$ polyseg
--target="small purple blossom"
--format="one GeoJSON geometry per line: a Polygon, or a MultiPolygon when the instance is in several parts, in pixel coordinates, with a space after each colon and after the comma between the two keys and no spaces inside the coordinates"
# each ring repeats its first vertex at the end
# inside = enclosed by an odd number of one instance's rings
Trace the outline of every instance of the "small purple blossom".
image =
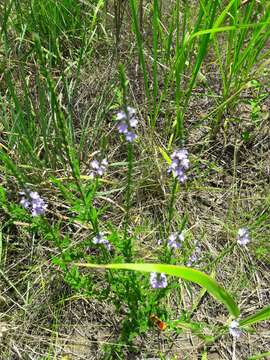
{"type": "Polygon", "coordinates": [[[191,267],[196,261],[197,263],[198,257],[198,256],[195,252],[193,253],[192,253],[187,263],[186,262],[186,266],[191,267]]]}
{"type": "Polygon", "coordinates": [[[24,192],[20,192],[21,195],[24,195],[20,202],[21,205],[26,209],[31,210],[31,212],[32,216],[36,216],[44,214],[46,209],[48,205],[45,202],[40,196],[37,192],[33,192],[28,190],[24,192]]]}
{"type": "Polygon", "coordinates": [[[171,156],[171,164],[168,169],[168,173],[172,172],[174,177],[178,179],[179,182],[183,183],[187,180],[187,176],[185,175],[185,171],[189,168],[188,151],[185,149],[180,149],[174,151],[171,156]]]}
{"type": "Polygon", "coordinates": [[[124,134],[125,137],[128,142],[131,142],[137,138],[137,136],[134,132],[133,130],[137,127],[138,121],[136,117],[136,111],[134,108],[127,106],[126,111],[119,111],[116,115],[116,120],[119,122],[117,126],[118,131],[120,134],[124,134]]]}
{"type": "Polygon", "coordinates": [[[138,123],[138,121],[136,117],[134,117],[135,115],[135,113],[134,113],[133,117],[130,118],[129,123],[131,127],[135,129],[137,127],[138,123]]]}
{"type": "Polygon", "coordinates": [[[30,201],[24,197],[20,200],[20,204],[26,209],[28,209],[30,206],[30,201]]]}
{"type": "Polygon", "coordinates": [[[128,130],[128,125],[124,122],[120,122],[117,127],[119,132],[120,133],[125,134],[128,130]]]}
{"type": "Polygon", "coordinates": [[[116,115],[116,119],[117,121],[121,121],[126,119],[126,115],[124,111],[120,110],[122,111],[119,111],[116,115]]]}
{"type": "Polygon", "coordinates": [[[103,176],[106,171],[108,166],[108,162],[106,158],[105,157],[102,161],[94,160],[91,161],[90,164],[91,169],[90,176],[93,178],[97,176],[103,176]]]}
{"type": "Polygon", "coordinates": [[[242,333],[240,329],[239,328],[239,322],[237,320],[233,320],[229,326],[229,332],[231,336],[238,338],[240,337],[242,333]]]}
{"type": "Polygon", "coordinates": [[[168,247],[169,247],[173,249],[177,249],[181,248],[182,244],[184,240],[184,236],[183,233],[171,233],[168,239],[168,247]]]}
{"type": "Polygon", "coordinates": [[[150,283],[151,287],[155,289],[162,288],[166,288],[167,286],[167,279],[165,274],[163,273],[161,273],[151,272],[150,277],[150,283]]]}
{"type": "Polygon", "coordinates": [[[247,228],[240,228],[238,231],[237,240],[238,244],[243,245],[243,246],[248,244],[250,241],[249,233],[247,228]]]}
{"type": "Polygon", "coordinates": [[[128,142],[131,142],[137,138],[137,135],[131,131],[127,131],[125,134],[125,137],[128,142]]]}
{"type": "Polygon", "coordinates": [[[103,233],[99,233],[93,238],[92,242],[95,244],[102,244],[106,247],[108,251],[111,251],[112,250],[112,246],[108,240],[106,238],[103,233]]]}
{"type": "MultiPolygon", "coordinates": [[[[201,252],[202,250],[200,245],[196,245],[196,246],[187,263],[186,262],[186,266],[190,267],[191,266],[196,262],[197,262],[201,254],[201,252]]],[[[194,243],[197,244],[197,241],[194,243]]]]}

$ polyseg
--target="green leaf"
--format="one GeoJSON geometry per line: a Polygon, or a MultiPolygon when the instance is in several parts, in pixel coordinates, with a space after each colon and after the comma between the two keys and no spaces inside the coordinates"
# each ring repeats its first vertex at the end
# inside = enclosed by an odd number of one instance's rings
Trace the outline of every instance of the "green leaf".
{"type": "Polygon", "coordinates": [[[263,358],[265,359],[269,358],[267,357],[270,356],[270,352],[264,352],[266,353],[262,353],[249,357],[248,360],[252,360],[263,359],[263,358]]]}
{"type": "Polygon", "coordinates": [[[239,321],[239,325],[241,326],[250,325],[260,321],[268,320],[270,317],[270,306],[267,307],[250,316],[246,318],[239,321]]]}
{"type": "Polygon", "coordinates": [[[101,265],[85,263],[78,263],[77,266],[82,267],[96,268],[115,269],[122,269],[138,271],[149,272],[157,272],[175,276],[179,277],[185,280],[191,281],[203,287],[215,298],[221,302],[226,306],[228,310],[234,317],[238,317],[240,313],[237,305],[232,298],[223,288],[218,285],[214,279],[200,271],[189,268],[188,267],[172,265],[160,264],[154,264],[124,263],[101,265]]]}
{"type": "Polygon", "coordinates": [[[165,161],[169,164],[171,164],[171,160],[168,154],[160,147],[159,146],[159,150],[161,154],[165,161]]]}

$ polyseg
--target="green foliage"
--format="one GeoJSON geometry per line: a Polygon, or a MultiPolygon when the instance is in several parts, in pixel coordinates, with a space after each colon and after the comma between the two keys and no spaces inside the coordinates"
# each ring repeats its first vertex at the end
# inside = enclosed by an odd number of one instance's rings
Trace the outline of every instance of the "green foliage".
{"type": "Polygon", "coordinates": [[[240,1],[231,1],[227,7],[231,10],[223,13],[222,22],[227,18],[230,26],[222,28],[226,35],[227,46],[225,55],[219,44],[214,37],[216,55],[219,61],[220,71],[222,76],[223,92],[222,104],[212,124],[212,137],[216,136],[222,123],[222,113],[224,109],[234,102],[245,87],[253,78],[260,66],[264,61],[265,56],[264,52],[264,48],[270,35],[270,11],[269,13],[270,6],[268,1],[263,1],[263,4],[259,4],[255,1],[249,1],[247,5],[243,8],[240,1]],[[258,10],[263,5],[263,11],[258,10]]]}
{"type": "Polygon", "coordinates": [[[203,287],[207,289],[207,291],[217,299],[225,304],[227,308],[233,316],[238,317],[240,312],[236,304],[231,296],[223,289],[210,277],[200,271],[184,267],[172,265],[156,264],[128,264],[122,263],[120,264],[109,264],[105,265],[87,264],[77,264],[78,266],[98,268],[102,267],[109,269],[124,269],[140,271],[151,272],[158,272],[176,276],[181,278],[187,280],[194,282],[203,287]]]}
{"type": "Polygon", "coordinates": [[[42,46],[47,49],[48,53],[52,55],[51,60],[54,60],[61,57],[61,53],[65,50],[66,46],[70,46],[75,40],[79,38],[80,32],[84,30],[81,13],[81,7],[78,1],[72,0],[59,0],[55,1],[51,0],[47,0],[43,1],[39,0],[33,0],[17,1],[17,0],[13,2],[17,9],[16,14],[16,18],[14,21],[15,28],[19,33],[24,30],[25,36],[31,37],[31,34],[36,33],[41,38],[42,46]]]}
{"type": "Polygon", "coordinates": [[[265,352],[260,354],[259,354],[249,357],[248,360],[252,360],[263,359],[267,359],[268,356],[269,358],[270,352],[265,352]]]}

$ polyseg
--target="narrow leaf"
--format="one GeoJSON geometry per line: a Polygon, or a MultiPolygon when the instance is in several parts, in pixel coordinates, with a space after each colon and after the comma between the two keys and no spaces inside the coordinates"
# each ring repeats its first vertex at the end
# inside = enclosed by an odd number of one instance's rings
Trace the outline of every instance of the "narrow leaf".
{"type": "Polygon", "coordinates": [[[239,325],[242,326],[254,324],[254,323],[262,321],[267,320],[270,318],[270,306],[267,307],[248,317],[239,321],[239,325]]]}
{"type": "Polygon", "coordinates": [[[169,164],[171,164],[171,160],[168,154],[160,147],[159,146],[159,150],[161,154],[165,161],[169,164]]]}

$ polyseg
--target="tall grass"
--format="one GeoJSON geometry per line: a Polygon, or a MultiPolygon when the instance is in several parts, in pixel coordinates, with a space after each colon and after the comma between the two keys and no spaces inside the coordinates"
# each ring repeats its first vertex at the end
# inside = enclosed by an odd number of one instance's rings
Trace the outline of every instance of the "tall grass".
{"type": "Polygon", "coordinates": [[[2,107],[2,113],[4,129],[8,134],[8,147],[12,148],[16,145],[16,154],[23,165],[29,161],[35,168],[65,168],[67,159],[71,164],[70,151],[74,152],[72,163],[77,159],[82,158],[86,141],[85,133],[89,127],[86,122],[82,122],[82,128],[79,152],[74,141],[78,137],[74,129],[74,97],[80,77],[80,68],[84,57],[91,56],[92,47],[98,19],[97,14],[101,7],[100,1],[92,10],[92,16],[87,23],[80,21],[80,12],[82,8],[77,2],[69,1],[50,2],[30,1],[19,2],[12,0],[4,5],[4,11],[2,19],[2,31],[6,46],[6,58],[12,62],[11,45],[17,46],[17,39],[12,39],[11,35],[13,30],[20,36],[20,44],[18,50],[16,72],[11,67],[7,67],[4,72],[4,79],[6,86],[5,100],[9,102],[9,107],[2,107]],[[69,49],[72,64],[65,62],[66,56],[63,52],[69,49]],[[76,79],[68,76],[70,69],[76,74],[76,79]],[[27,61],[33,63],[33,72],[26,65],[27,61]],[[85,35],[89,25],[90,36],[85,35]],[[54,72],[58,72],[57,81],[54,72]],[[66,38],[70,43],[65,44],[66,38]],[[78,38],[80,42],[73,41],[78,38]],[[30,89],[35,89],[34,94],[30,89]]]}
{"type": "Polygon", "coordinates": [[[247,87],[259,69],[264,60],[268,56],[269,51],[265,51],[270,35],[270,31],[269,27],[270,21],[269,2],[265,1],[259,3],[255,1],[250,1],[243,5],[235,1],[231,1],[230,8],[223,20],[228,22],[229,29],[225,33],[225,38],[227,44],[225,54],[216,38],[216,35],[213,35],[214,40],[215,52],[219,63],[220,73],[222,77],[222,95],[221,106],[218,107],[216,116],[212,124],[212,137],[215,138],[222,124],[222,113],[226,107],[235,102],[241,91],[247,87]]]}
{"type": "Polygon", "coordinates": [[[215,137],[221,124],[222,113],[228,104],[236,100],[243,89],[245,89],[251,79],[252,69],[255,70],[267,56],[268,52],[263,51],[269,39],[269,5],[267,1],[259,4],[256,0],[250,1],[243,6],[240,1],[233,0],[222,10],[219,1],[201,1],[197,13],[191,12],[189,4],[180,5],[180,1],[176,1],[169,23],[168,31],[162,22],[157,0],[153,4],[153,18],[152,27],[153,49],[150,59],[153,63],[153,71],[146,73],[148,57],[138,25],[138,14],[136,10],[136,0],[130,0],[131,11],[134,25],[134,31],[144,80],[146,97],[149,105],[154,109],[150,112],[151,124],[154,128],[163,102],[172,92],[174,96],[174,106],[175,112],[172,121],[167,119],[168,131],[179,144],[184,143],[185,133],[184,119],[187,115],[188,108],[192,92],[202,65],[208,53],[209,46],[213,47],[218,60],[223,81],[223,92],[221,104],[210,114],[218,113],[211,123],[211,138],[215,137]],[[153,92],[150,100],[149,85],[153,78],[153,92]],[[224,34],[222,43],[217,41],[217,34],[224,34]],[[224,45],[226,49],[225,60],[223,53],[224,45]],[[162,84],[158,90],[158,83],[162,84]]]}

